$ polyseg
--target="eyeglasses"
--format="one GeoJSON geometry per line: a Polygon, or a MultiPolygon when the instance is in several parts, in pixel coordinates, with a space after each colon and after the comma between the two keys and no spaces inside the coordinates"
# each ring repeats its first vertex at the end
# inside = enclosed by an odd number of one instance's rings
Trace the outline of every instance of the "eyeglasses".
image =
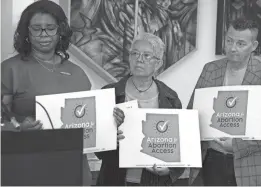
{"type": "Polygon", "coordinates": [[[151,53],[147,52],[141,53],[137,51],[131,51],[130,53],[130,57],[135,60],[139,59],[141,55],[142,59],[142,60],[147,62],[154,58],[156,59],[160,59],[156,57],[151,53]]]}
{"type": "Polygon", "coordinates": [[[28,27],[31,34],[33,36],[37,37],[42,35],[43,31],[45,31],[45,33],[49,36],[53,36],[57,34],[58,30],[58,28],[59,26],[55,24],[50,24],[52,25],[49,25],[45,28],[40,27],[42,26],[36,25],[31,25],[28,27]]]}
{"type": "MultiPolygon", "coordinates": [[[[236,43],[236,47],[241,48],[245,47],[246,45],[247,47],[247,43],[242,41],[237,41],[236,43]]],[[[226,38],[225,42],[227,46],[231,46],[230,47],[234,45],[235,42],[231,39],[230,38],[226,38]]]]}

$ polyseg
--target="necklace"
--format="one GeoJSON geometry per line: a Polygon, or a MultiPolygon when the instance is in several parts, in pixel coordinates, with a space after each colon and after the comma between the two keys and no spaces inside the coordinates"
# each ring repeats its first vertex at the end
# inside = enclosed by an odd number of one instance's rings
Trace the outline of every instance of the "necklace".
{"type": "Polygon", "coordinates": [[[153,83],[153,80],[152,80],[150,85],[147,89],[143,90],[138,89],[133,80],[133,78],[132,79],[131,77],[132,83],[138,92],[139,90],[139,93],[141,93],[145,92],[150,89],[153,83]]]}
{"type": "MultiPolygon", "coordinates": [[[[52,65],[53,63],[53,68],[51,69],[42,64],[38,58],[36,57],[34,57],[37,62],[44,68],[49,71],[53,73],[54,71],[55,73],[55,62],[54,64],[55,60],[55,56],[53,61],[52,65]]],[[[50,61],[48,61],[48,62],[52,62],[50,61]]],[[[46,62],[47,62],[47,61],[46,61],[46,62]]]]}

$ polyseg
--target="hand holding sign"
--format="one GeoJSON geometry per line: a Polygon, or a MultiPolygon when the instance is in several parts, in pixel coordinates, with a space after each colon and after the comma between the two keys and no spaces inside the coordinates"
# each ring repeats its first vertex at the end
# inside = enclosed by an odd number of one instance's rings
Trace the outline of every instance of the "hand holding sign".
{"type": "Polygon", "coordinates": [[[163,176],[169,175],[169,168],[165,167],[157,167],[155,163],[152,168],[146,168],[147,170],[156,175],[163,176]]]}
{"type": "Polygon", "coordinates": [[[119,130],[117,130],[117,141],[120,142],[118,141],[125,138],[124,134],[123,136],[123,131],[119,130]]]}
{"type": "Polygon", "coordinates": [[[226,137],[221,137],[223,138],[218,138],[214,139],[214,141],[221,145],[227,152],[233,152],[232,143],[232,138],[226,137]]]}
{"type": "Polygon", "coordinates": [[[113,113],[114,118],[116,123],[118,127],[124,122],[125,117],[124,113],[120,108],[116,107],[115,106],[113,113]]]}
{"type": "Polygon", "coordinates": [[[20,130],[22,131],[35,130],[39,130],[44,128],[42,127],[43,125],[40,120],[36,120],[36,121],[31,117],[26,117],[24,121],[21,123],[20,130]]]}
{"type": "MultiPolygon", "coordinates": [[[[124,121],[125,117],[124,113],[120,108],[116,107],[115,106],[113,113],[114,118],[117,125],[118,128],[124,121]]],[[[117,130],[117,144],[119,141],[120,140],[125,138],[124,134],[123,136],[123,131],[119,130],[117,130]]]]}

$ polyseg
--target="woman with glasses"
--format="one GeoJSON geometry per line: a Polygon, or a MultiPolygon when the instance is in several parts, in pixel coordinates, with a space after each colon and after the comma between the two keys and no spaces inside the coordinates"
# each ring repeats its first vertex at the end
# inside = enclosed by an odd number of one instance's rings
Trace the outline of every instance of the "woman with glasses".
{"type": "MultiPolygon", "coordinates": [[[[72,32],[68,24],[67,18],[64,12],[60,6],[53,2],[48,0],[39,0],[30,5],[23,11],[14,36],[14,47],[18,54],[2,62],[1,73],[1,89],[2,103],[6,105],[15,118],[20,124],[20,130],[34,130],[41,129],[42,124],[37,120],[35,120],[35,96],[42,95],[64,93],[69,92],[86,91],[91,89],[91,84],[88,77],[81,68],[69,61],[69,54],[65,51],[68,49],[72,32]]],[[[87,161],[85,156],[84,163],[84,179],[90,180],[91,175],[87,161]]]]}
{"type": "MultiPolygon", "coordinates": [[[[129,59],[131,74],[121,80],[117,83],[105,86],[104,88],[115,88],[116,102],[121,103],[133,100],[138,100],[139,108],[175,108],[179,109],[182,108],[181,103],[176,92],[172,90],[162,82],[156,79],[157,72],[163,63],[163,55],[165,46],[160,38],[150,33],[143,33],[143,34],[134,39],[130,50],[129,59]]],[[[141,185],[148,186],[161,185],[159,186],[174,185],[187,185],[187,181],[182,182],[182,179],[178,180],[184,171],[184,168],[161,168],[155,167],[151,168],[125,169],[119,169],[119,153],[117,149],[116,151],[110,151],[95,153],[99,159],[102,159],[102,164],[97,184],[104,186],[141,185]]],[[[115,107],[114,116],[118,126],[122,124],[124,120],[124,115],[123,111],[115,107]]],[[[118,130],[118,141],[124,138],[124,132],[118,130]]]]}

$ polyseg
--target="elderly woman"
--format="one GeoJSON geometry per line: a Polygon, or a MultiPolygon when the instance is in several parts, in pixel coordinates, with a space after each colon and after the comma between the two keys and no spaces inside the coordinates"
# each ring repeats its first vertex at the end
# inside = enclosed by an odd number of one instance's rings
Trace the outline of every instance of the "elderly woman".
{"type": "MultiPolygon", "coordinates": [[[[163,63],[164,45],[161,39],[153,34],[145,33],[134,39],[132,44],[129,59],[131,74],[121,80],[117,83],[105,86],[104,88],[115,88],[116,100],[117,103],[121,103],[132,100],[138,100],[139,108],[182,108],[181,103],[176,92],[172,90],[162,82],[156,79],[155,76],[163,63]]],[[[174,185],[178,178],[180,177],[184,170],[183,168],[157,168],[157,167],[142,169],[119,169],[119,153],[117,149],[116,151],[111,151],[96,153],[97,157],[103,161],[98,179],[97,185],[170,185],[174,185]]],[[[123,111],[115,107],[114,116],[118,125],[121,125],[124,119],[124,115],[123,111]]],[[[118,131],[118,140],[124,138],[123,132],[118,131]]]]}
{"type": "MultiPolygon", "coordinates": [[[[19,54],[2,62],[1,73],[1,93],[2,103],[9,108],[10,112],[14,116],[21,126],[20,130],[35,130],[40,129],[42,125],[39,120],[35,121],[35,96],[42,95],[91,90],[91,83],[83,70],[68,60],[69,58],[67,51],[72,33],[65,14],[61,7],[52,1],[46,0],[39,0],[30,5],[23,11],[14,36],[14,48],[19,54]]],[[[86,181],[91,181],[91,176],[86,157],[84,158],[84,185],[91,184],[86,181]]],[[[11,123],[5,123],[9,125],[8,130],[16,130],[10,126],[11,123]]]]}

